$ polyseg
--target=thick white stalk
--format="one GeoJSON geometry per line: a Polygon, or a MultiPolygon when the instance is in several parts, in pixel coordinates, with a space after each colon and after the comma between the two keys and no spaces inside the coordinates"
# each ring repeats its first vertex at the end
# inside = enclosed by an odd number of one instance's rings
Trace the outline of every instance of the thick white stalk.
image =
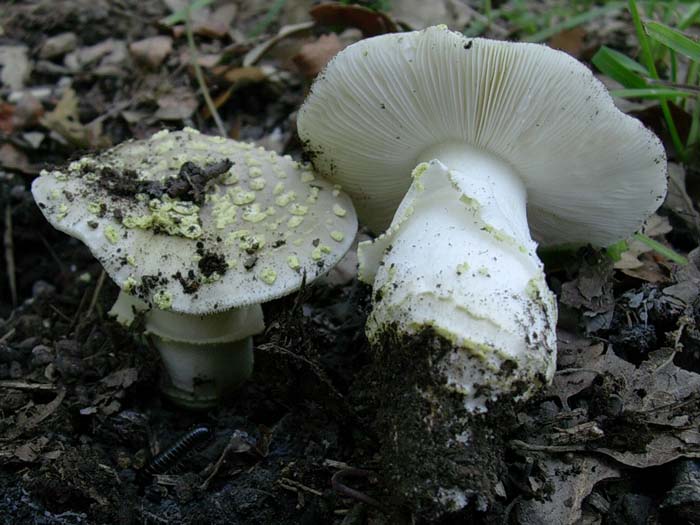
{"type": "MultiPolygon", "coordinates": [[[[209,315],[194,315],[154,309],[143,312],[146,332],[161,355],[168,377],[163,386],[164,393],[174,402],[182,406],[195,409],[211,407],[235,391],[253,372],[253,352],[252,335],[261,332],[264,327],[262,310],[259,303],[209,315]]],[[[122,291],[111,312],[123,324],[130,324],[134,318],[134,311],[144,310],[144,303],[122,291]]]]}
{"type": "Polygon", "coordinates": [[[486,402],[507,393],[523,399],[551,379],[555,367],[556,327],[557,312],[553,295],[546,285],[542,264],[536,254],[536,244],[530,237],[526,212],[526,190],[513,167],[486,153],[458,144],[447,143],[425,152],[420,158],[425,161],[413,171],[414,180],[386,233],[374,241],[360,244],[360,278],[375,285],[374,308],[367,325],[368,336],[376,341],[385,330],[397,330],[401,333],[416,333],[428,327],[452,343],[452,348],[437,365],[444,374],[450,388],[463,394],[465,407],[472,412],[486,411],[486,402]]]}

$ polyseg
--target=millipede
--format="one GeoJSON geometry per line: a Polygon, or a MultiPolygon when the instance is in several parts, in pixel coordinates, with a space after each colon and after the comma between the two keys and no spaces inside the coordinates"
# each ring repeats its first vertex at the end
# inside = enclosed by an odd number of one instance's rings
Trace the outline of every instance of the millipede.
{"type": "Polygon", "coordinates": [[[144,469],[145,473],[152,475],[164,474],[170,471],[183,459],[194,450],[201,447],[213,438],[214,434],[212,429],[206,425],[198,425],[180,438],[172,445],[158,454],[148,462],[144,469]]]}

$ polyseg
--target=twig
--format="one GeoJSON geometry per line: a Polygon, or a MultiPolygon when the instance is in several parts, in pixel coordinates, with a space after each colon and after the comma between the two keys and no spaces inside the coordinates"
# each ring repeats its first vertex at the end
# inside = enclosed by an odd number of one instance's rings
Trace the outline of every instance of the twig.
{"type": "Polygon", "coordinates": [[[309,493],[319,497],[323,496],[323,493],[317,490],[307,486],[299,482],[286,477],[282,477],[277,483],[284,488],[295,491],[298,489],[309,493]]]}
{"type": "Polygon", "coordinates": [[[0,343],[3,343],[7,341],[15,334],[16,330],[16,328],[12,328],[1,337],[0,338],[0,343]]]}
{"type": "Polygon", "coordinates": [[[522,499],[522,495],[518,495],[509,503],[505,509],[503,514],[502,525],[508,525],[510,522],[510,514],[515,505],[522,499]]]}
{"type": "Polygon", "coordinates": [[[355,499],[382,510],[384,510],[382,505],[378,501],[363,493],[349,487],[340,481],[346,476],[355,477],[369,477],[373,473],[367,470],[354,468],[349,468],[338,471],[332,476],[331,483],[333,490],[338,493],[355,499]]]}
{"type": "Polygon", "coordinates": [[[237,430],[232,433],[226,446],[218,459],[214,465],[212,471],[200,486],[200,490],[206,490],[211,480],[215,477],[228,454],[235,448],[235,452],[244,452],[251,449],[251,445],[245,442],[244,434],[237,430]],[[244,446],[240,445],[244,442],[244,446]]]}
{"type": "Polygon", "coordinates": [[[5,211],[5,229],[4,234],[5,256],[9,284],[13,308],[17,306],[18,295],[17,293],[16,272],[14,252],[12,213],[12,209],[10,204],[8,201],[5,211]]]}
{"type": "Polygon", "coordinates": [[[82,310],[86,300],[87,299],[88,289],[86,289],[83,294],[80,301],[75,313],[68,328],[67,333],[71,333],[77,324],[79,319],[80,313],[82,310]]]}
{"type": "Polygon", "coordinates": [[[186,33],[190,56],[190,61],[195,71],[196,78],[201,90],[207,106],[216,124],[220,135],[223,137],[227,136],[225,128],[211,97],[207,86],[200,66],[198,62],[198,55],[196,47],[192,28],[190,12],[191,6],[188,4],[186,15],[186,33]]]}
{"type": "Polygon", "coordinates": [[[65,320],[69,322],[71,322],[71,318],[62,312],[55,306],[53,304],[49,304],[49,308],[53,310],[54,312],[65,320]]]}
{"type": "Polygon", "coordinates": [[[582,452],[588,450],[583,446],[550,445],[539,445],[527,443],[520,440],[512,440],[508,443],[510,447],[529,451],[538,452],[567,453],[565,452],[582,452]]]}
{"type": "Polygon", "coordinates": [[[597,375],[602,375],[602,372],[594,369],[586,368],[567,368],[565,369],[560,369],[555,372],[556,375],[583,372],[591,373],[597,375]]]}
{"type": "Polygon", "coordinates": [[[46,239],[45,239],[43,235],[39,235],[40,240],[41,240],[43,245],[44,245],[51,256],[57,264],[61,272],[65,274],[65,267],[63,263],[46,239]]]}
{"type": "Polygon", "coordinates": [[[97,282],[92,298],[86,313],[85,318],[89,318],[90,317],[99,297],[102,287],[104,283],[106,273],[103,269],[97,282]]]}
{"type": "Polygon", "coordinates": [[[29,383],[24,381],[6,380],[0,380],[0,388],[11,388],[21,390],[56,390],[56,386],[52,384],[40,383],[29,383]]]}

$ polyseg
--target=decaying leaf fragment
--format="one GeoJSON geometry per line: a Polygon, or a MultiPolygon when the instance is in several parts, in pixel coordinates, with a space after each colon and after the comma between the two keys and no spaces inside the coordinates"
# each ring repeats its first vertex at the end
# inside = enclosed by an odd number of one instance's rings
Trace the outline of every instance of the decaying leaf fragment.
{"type": "Polygon", "coordinates": [[[74,90],[69,88],[65,90],[62,96],[53,111],[46,113],[40,120],[41,124],[52,131],[56,133],[72,145],[79,148],[86,148],[106,145],[105,138],[101,136],[101,125],[99,120],[95,122],[94,126],[84,125],[80,122],[78,108],[78,101],[77,96],[74,90]]]}
{"type": "Polygon", "coordinates": [[[573,525],[579,522],[581,515],[581,506],[584,500],[591,492],[594,486],[602,480],[619,477],[620,471],[608,462],[598,458],[583,456],[567,463],[555,457],[549,457],[540,461],[540,466],[551,483],[553,491],[545,500],[530,499],[522,501],[517,508],[518,523],[525,525],[537,525],[545,523],[556,523],[562,525],[573,525]]]}

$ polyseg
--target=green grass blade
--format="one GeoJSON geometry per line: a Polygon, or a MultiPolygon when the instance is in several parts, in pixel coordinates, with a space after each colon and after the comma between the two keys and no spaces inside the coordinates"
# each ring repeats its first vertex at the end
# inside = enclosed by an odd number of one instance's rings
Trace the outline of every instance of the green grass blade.
{"type": "Polygon", "coordinates": [[[639,89],[625,89],[611,90],[610,94],[617,97],[626,98],[655,99],[693,96],[694,94],[690,92],[669,88],[641,88],[639,89]]]}
{"type": "Polygon", "coordinates": [[[628,243],[624,240],[623,240],[607,247],[605,251],[611,259],[615,262],[621,261],[622,254],[628,250],[628,243]]]}
{"type": "Polygon", "coordinates": [[[257,37],[265,31],[275,20],[279,15],[287,0],[276,0],[271,6],[268,11],[263,17],[251,30],[248,35],[251,38],[257,37]]]}
{"type": "MultiPolygon", "coordinates": [[[[642,57],[652,78],[659,79],[658,72],[655,65],[651,47],[643,26],[635,0],[628,0],[628,4],[640,45],[642,57]]],[[[676,151],[681,160],[685,160],[686,154],[685,148],[679,134],[674,121],[667,101],[662,99],[659,102],[667,127],[676,151]]]]}
{"type": "Polygon", "coordinates": [[[661,255],[672,261],[682,265],[688,264],[688,260],[684,257],[673,250],[641,233],[636,233],[633,237],[643,243],[661,255]]]}
{"type": "Polygon", "coordinates": [[[194,0],[191,4],[175,12],[160,21],[165,25],[170,26],[187,21],[188,15],[213,3],[215,0],[194,0]]]}
{"type": "Polygon", "coordinates": [[[542,42],[563,31],[568,30],[586,23],[606,14],[619,10],[623,7],[623,2],[610,2],[605,5],[591,9],[591,10],[571,17],[561,23],[553,25],[525,38],[524,41],[529,42],[542,42]]]}
{"type": "Polygon", "coordinates": [[[693,61],[700,61],[700,44],[678,31],[658,22],[651,21],[644,24],[647,33],[650,37],[666,46],[674,51],[683,55],[693,61]]]}
{"type": "Polygon", "coordinates": [[[603,73],[621,84],[626,88],[631,89],[639,89],[647,87],[646,81],[639,75],[650,75],[644,67],[628,57],[603,45],[598,51],[592,59],[592,63],[603,73]]]}
{"type": "Polygon", "coordinates": [[[687,147],[690,147],[696,144],[698,140],[698,136],[700,135],[700,101],[696,100],[692,112],[691,125],[687,140],[687,147]]]}
{"type": "Polygon", "coordinates": [[[678,24],[678,29],[682,31],[686,30],[693,25],[697,21],[700,16],[700,2],[694,2],[689,8],[688,10],[682,17],[678,24]]]}

